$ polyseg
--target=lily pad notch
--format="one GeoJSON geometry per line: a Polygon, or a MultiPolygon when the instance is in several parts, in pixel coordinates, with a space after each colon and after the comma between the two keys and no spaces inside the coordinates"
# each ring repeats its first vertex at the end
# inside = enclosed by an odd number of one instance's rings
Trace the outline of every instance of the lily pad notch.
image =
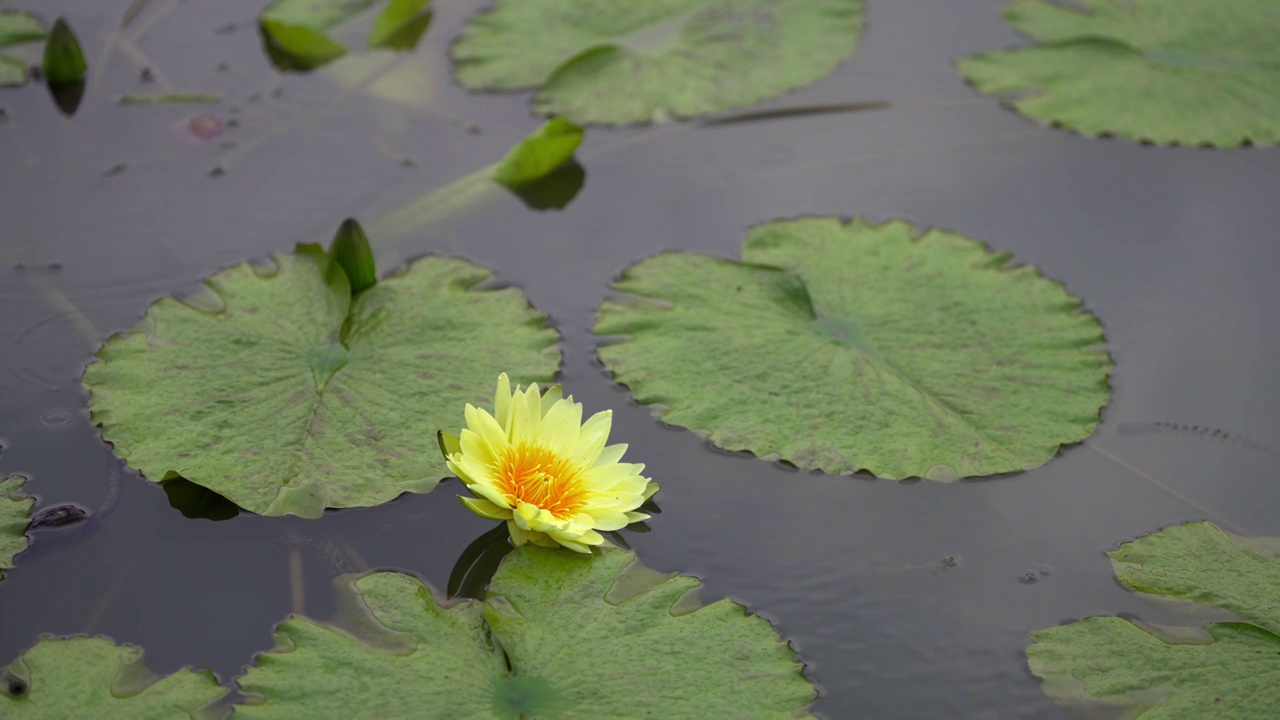
{"type": "Polygon", "coordinates": [[[451,422],[459,404],[483,402],[491,392],[492,378],[503,371],[525,383],[552,381],[559,368],[558,334],[517,288],[489,289],[490,271],[462,259],[427,256],[378,281],[367,239],[357,224],[348,221],[340,230],[330,251],[304,244],[263,264],[242,263],[207,277],[202,292],[183,301],[167,297],[152,304],[139,326],[109,338],[85,372],[91,416],[117,454],[153,482],[183,477],[257,514],[319,517],[325,509],[379,505],[407,492],[428,492],[449,473],[435,447],[435,431],[451,422]]]}
{"type": "Polygon", "coordinates": [[[1155,720],[1208,720],[1212,719],[1267,720],[1280,716],[1280,687],[1273,681],[1280,646],[1280,538],[1247,538],[1231,536],[1208,522],[1194,522],[1168,528],[1125,544],[1109,554],[1117,580],[1129,589],[1156,599],[1189,602],[1231,613],[1240,621],[1211,623],[1205,627],[1171,627],[1117,617],[1094,617],[1031,633],[1034,641],[1025,651],[1031,672],[1042,679],[1044,692],[1065,704],[1129,708],[1155,720]]]}
{"type": "Polygon", "coordinates": [[[294,616],[277,627],[275,650],[261,654],[238,683],[248,702],[236,706],[236,716],[252,720],[365,716],[394,717],[592,720],[643,717],[697,720],[705,718],[786,719],[805,716],[816,694],[794,652],[766,620],[725,599],[703,607],[696,596],[700,583],[692,577],[648,571],[631,553],[615,549],[585,557],[557,549],[524,546],[505,556],[485,599],[444,603],[421,580],[393,571],[339,579],[342,628],[294,616]],[[360,683],[334,683],[334,677],[360,677],[360,683]]]}
{"type": "Polygon", "coordinates": [[[1057,125],[1090,138],[1109,135],[1155,144],[1233,148],[1248,144],[1263,146],[1280,143],[1280,15],[1272,0],[1127,0],[1081,0],[1082,8],[1049,0],[1015,0],[1003,9],[1010,25],[1040,42],[1035,45],[974,55],[959,61],[959,73],[984,94],[1010,96],[1013,109],[1040,123],[1057,125]]]}
{"type": "Polygon", "coordinates": [[[471,18],[451,48],[455,78],[468,89],[483,91],[535,90],[532,102],[535,113],[561,116],[581,124],[627,124],[693,117],[744,106],[806,86],[826,75],[854,51],[862,25],[862,0],[684,0],[620,3],[609,0],[496,0],[492,6],[471,18]]]}
{"type": "Polygon", "coordinates": [[[1064,445],[1081,441],[1093,432],[1109,397],[1111,364],[1100,321],[1060,284],[973,239],[940,229],[921,233],[902,220],[876,225],[859,218],[810,217],[758,225],[747,234],[740,262],[687,252],[666,252],[630,266],[612,287],[623,296],[600,305],[594,333],[614,339],[597,350],[601,361],[640,403],[657,406],[663,421],[705,434],[714,445],[833,474],[866,471],[885,479],[920,477],[942,481],[1020,471],[1043,465],[1064,445]]]}

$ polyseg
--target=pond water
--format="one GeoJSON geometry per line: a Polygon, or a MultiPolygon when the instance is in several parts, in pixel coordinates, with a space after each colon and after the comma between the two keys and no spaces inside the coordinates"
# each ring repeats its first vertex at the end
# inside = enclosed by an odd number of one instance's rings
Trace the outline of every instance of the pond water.
{"type": "MultiPolygon", "coordinates": [[[[827,78],[760,108],[884,102],[886,108],[709,124],[589,130],[577,157],[587,174],[582,189],[565,210],[536,212],[511,195],[496,193],[405,237],[373,241],[384,270],[423,253],[459,254],[494,269],[498,282],[520,287],[563,333],[563,385],[592,412],[614,407],[614,436],[663,488],[651,533],[625,535],[647,566],[701,576],[705,598],[732,597],[768,618],[797,648],[822,692],[814,710],[829,718],[1065,718],[1024,665],[1029,631],[1088,616],[1124,614],[1170,623],[1170,613],[1116,584],[1104,550],[1172,523],[1204,518],[1244,534],[1279,535],[1280,341],[1276,332],[1280,158],[1274,150],[1213,151],[1095,140],[1035,125],[968,88],[950,66],[961,55],[1025,42],[999,16],[1002,0],[872,0],[856,56],[827,78]],[[610,380],[595,358],[594,310],[621,268],[665,248],[736,257],[748,226],[803,214],[863,215],[959,230],[1061,280],[1103,320],[1116,364],[1113,395],[1096,435],[1033,472],[948,484],[823,476],[716,450],[691,432],[665,427],[610,380]],[[1197,433],[1154,431],[1154,422],[1205,426],[1255,441],[1208,439],[1197,433]]],[[[321,521],[242,515],[220,522],[183,517],[162,489],[115,465],[89,418],[79,377],[101,338],[133,326],[152,300],[196,289],[200,278],[228,265],[326,237],[348,215],[372,228],[388,211],[490,164],[537,125],[524,94],[472,95],[451,82],[443,48],[482,1],[438,2],[437,18],[403,73],[388,84],[408,105],[345,87],[324,73],[280,76],[264,57],[254,22],[262,0],[156,2],[104,51],[130,1],[40,0],[44,17],[67,16],[84,43],[92,74],[79,111],[64,117],[40,84],[0,91],[3,232],[0,260],[0,474],[22,473],[41,508],[68,502],[98,509],[118,476],[119,498],[84,532],[42,531],[0,586],[0,662],[6,663],[45,634],[102,634],[146,648],[149,667],[163,674],[188,664],[230,679],[271,643],[271,627],[298,606],[319,619],[334,611],[333,577],[367,567],[404,569],[443,589],[461,550],[492,525],[457,508],[457,482],[375,508],[328,513],[321,521]],[[158,91],[218,93],[218,106],[118,105],[119,94],[158,91]],[[201,112],[197,125],[217,137],[200,143],[175,131],[201,112]]]]}

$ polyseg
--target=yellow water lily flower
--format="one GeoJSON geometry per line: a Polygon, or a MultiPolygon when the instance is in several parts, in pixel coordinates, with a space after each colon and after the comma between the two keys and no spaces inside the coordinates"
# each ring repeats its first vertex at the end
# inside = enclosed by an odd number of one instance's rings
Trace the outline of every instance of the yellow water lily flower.
{"type": "Polygon", "coordinates": [[[438,439],[450,469],[476,497],[459,497],[467,508],[481,517],[506,521],[514,545],[562,546],[583,553],[605,542],[599,531],[612,531],[650,516],[636,510],[659,489],[657,484],[642,476],[643,464],[619,463],[627,444],[605,445],[611,428],[612,411],[599,412],[582,423],[583,405],[563,396],[559,384],[540,394],[537,383],[513,392],[505,372],[498,378],[493,415],[469,404],[465,407],[466,426],[457,437],[441,431],[438,439]]]}

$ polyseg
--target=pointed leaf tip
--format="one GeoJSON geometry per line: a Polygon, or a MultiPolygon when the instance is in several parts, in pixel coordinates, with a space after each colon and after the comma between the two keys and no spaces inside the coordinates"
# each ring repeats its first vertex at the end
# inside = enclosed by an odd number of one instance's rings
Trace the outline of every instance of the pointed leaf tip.
{"type": "Polygon", "coordinates": [[[376,267],[372,249],[362,228],[355,219],[349,218],[343,221],[332,242],[329,251],[331,258],[347,274],[353,296],[377,283],[376,267]]]}
{"type": "Polygon", "coordinates": [[[368,40],[369,47],[396,50],[412,50],[429,27],[433,16],[432,10],[427,9],[430,0],[391,0],[377,17],[368,40]]]}
{"type": "Polygon", "coordinates": [[[87,70],[87,66],[80,43],[67,22],[61,16],[55,23],[46,42],[43,60],[43,73],[50,84],[74,83],[82,80],[87,70]]]}

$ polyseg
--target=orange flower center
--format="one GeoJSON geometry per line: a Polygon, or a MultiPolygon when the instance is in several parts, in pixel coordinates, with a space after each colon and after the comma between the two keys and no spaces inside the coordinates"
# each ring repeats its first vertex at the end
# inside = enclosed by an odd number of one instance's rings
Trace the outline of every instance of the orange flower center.
{"type": "Polygon", "coordinates": [[[558,519],[564,519],[575,514],[585,503],[587,493],[580,480],[580,469],[546,447],[522,443],[510,447],[497,461],[498,488],[513,507],[520,502],[526,502],[549,512],[558,519]]]}

